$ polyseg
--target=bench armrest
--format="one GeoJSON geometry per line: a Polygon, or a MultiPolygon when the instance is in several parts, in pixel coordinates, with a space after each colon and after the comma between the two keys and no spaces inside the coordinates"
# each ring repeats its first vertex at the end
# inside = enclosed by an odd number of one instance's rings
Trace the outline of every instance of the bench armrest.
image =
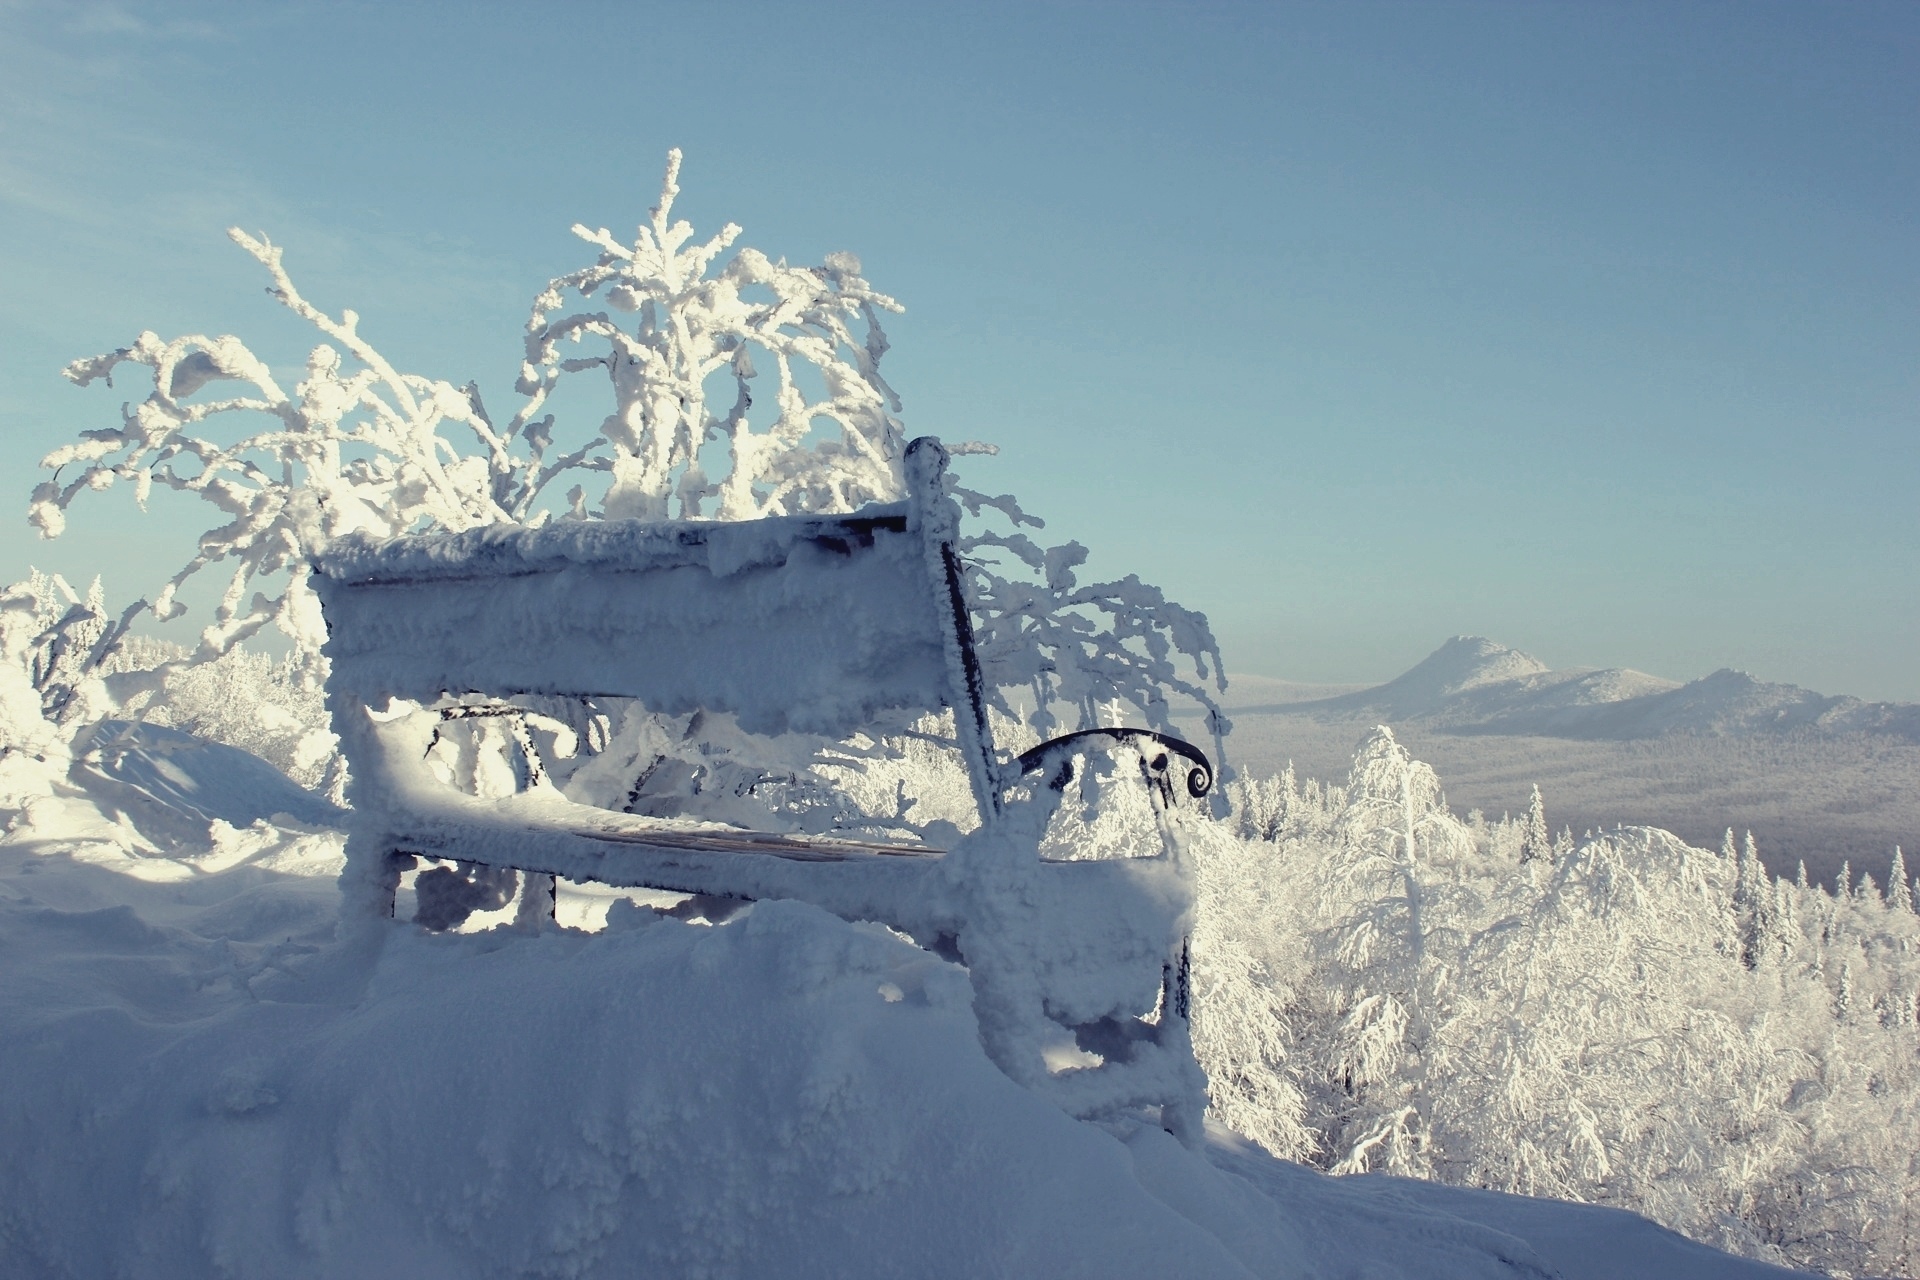
{"type": "Polygon", "coordinates": [[[1003,789],[1016,784],[1032,773],[1043,773],[1046,787],[1059,792],[1074,778],[1072,756],[1096,744],[1090,740],[1105,738],[1110,745],[1129,744],[1140,749],[1143,773],[1169,803],[1175,799],[1173,758],[1183,758],[1189,765],[1185,778],[1185,792],[1196,799],[1205,797],[1212,788],[1214,777],[1212,764],[1201,749],[1176,737],[1142,729],[1117,727],[1085,730],[1058,737],[1036,746],[1017,758],[1003,776],[1003,789]]]}

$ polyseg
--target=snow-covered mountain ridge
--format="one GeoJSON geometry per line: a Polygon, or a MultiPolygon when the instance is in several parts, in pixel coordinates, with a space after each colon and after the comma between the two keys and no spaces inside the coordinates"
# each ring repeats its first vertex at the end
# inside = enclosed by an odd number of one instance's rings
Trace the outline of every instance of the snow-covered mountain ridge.
{"type": "Polygon", "coordinates": [[[1533,656],[1482,637],[1455,636],[1403,675],[1377,686],[1333,697],[1239,708],[1345,718],[1366,713],[1391,721],[1418,721],[1448,732],[1622,740],[1680,733],[1722,736],[1796,731],[1884,733],[1920,743],[1920,705],[1823,695],[1794,685],[1761,681],[1746,673],[1726,668],[1685,684],[1625,668],[1550,668],[1533,656]]]}

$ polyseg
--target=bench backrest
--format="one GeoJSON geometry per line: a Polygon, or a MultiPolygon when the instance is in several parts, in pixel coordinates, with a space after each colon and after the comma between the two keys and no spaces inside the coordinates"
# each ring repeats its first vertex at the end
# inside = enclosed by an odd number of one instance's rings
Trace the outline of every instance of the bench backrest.
{"type": "Polygon", "coordinates": [[[957,514],[941,483],[947,456],[937,441],[924,437],[908,446],[909,500],[842,516],[775,518],[749,522],[560,522],[537,529],[503,526],[381,540],[341,539],[319,558],[314,582],[328,621],[332,686],[373,705],[397,697],[427,704],[448,694],[625,696],[669,715],[700,709],[732,713],[749,732],[798,731],[839,737],[870,726],[881,709],[952,707],[983,818],[996,807],[994,756],[953,545],[957,514]]]}

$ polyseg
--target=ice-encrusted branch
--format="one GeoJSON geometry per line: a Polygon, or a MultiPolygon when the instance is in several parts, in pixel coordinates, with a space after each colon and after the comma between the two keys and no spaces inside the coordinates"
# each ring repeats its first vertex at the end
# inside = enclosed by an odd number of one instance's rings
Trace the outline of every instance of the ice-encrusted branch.
{"type": "Polygon", "coordinates": [[[143,509],[155,485],[206,500],[227,519],[199,539],[197,552],[151,601],[137,601],[128,617],[146,607],[163,620],[181,612],[176,593],[190,578],[216,564],[232,561],[233,573],[211,623],[201,634],[201,655],[212,657],[271,625],[286,633],[301,652],[317,653],[324,636],[316,602],[306,584],[309,560],[324,542],[349,530],[391,535],[425,526],[456,529],[524,516],[539,478],[531,462],[515,458],[470,388],[399,372],[358,332],[359,316],[347,309],[337,319],[307,302],[287,274],[279,246],[234,228],[228,235],[268,270],[271,296],[333,341],[315,346],[292,396],[238,337],[192,334],[166,341],[148,330],[127,347],[70,363],[64,375],[78,386],[107,381],[124,364],[150,369],[153,390],[139,403],[122,406],[120,427],[90,431],[42,459],[55,476],[34,489],[29,518],[47,538],[61,534],[69,506],[79,494],[130,482],[143,509]],[[460,453],[442,431],[449,423],[469,430],[484,453],[460,453]],[[243,394],[194,399],[215,383],[243,383],[243,394]],[[282,572],[287,580],[277,595],[251,589],[282,572]],[[221,440],[200,432],[215,427],[228,428],[221,440]]]}
{"type": "Polygon", "coordinates": [[[1167,599],[1163,591],[1131,575],[1116,581],[1081,584],[1076,573],[1089,554],[1078,542],[1045,548],[1019,529],[1045,527],[1010,495],[990,496],[955,485],[951,493],[971,517],[997,511],[1012,528],[1006,531],[977,527],[960,539],[974,615],[977,647],[997,711],[1027,722],[1039,738],[1104,724],[1103,714],[1115,703],[1131,706],[1157,731],[1173,730],[1171,693],[1203,708],[1217,771],[1225,768],[1223,739],[1232,727],[1213,694],[1227,687],[1220,652],[1205,616],[1167,599]]]}

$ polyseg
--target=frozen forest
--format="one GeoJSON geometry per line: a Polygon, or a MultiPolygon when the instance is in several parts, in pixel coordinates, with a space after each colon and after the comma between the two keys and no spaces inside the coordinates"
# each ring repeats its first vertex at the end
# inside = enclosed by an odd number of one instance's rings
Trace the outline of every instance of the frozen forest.
{"type": "MultiPolygon", "coordinates": [[[[1015,750],[1071,730],[1138,723],[1205,744],[1226,784],[1188,823],[1198,862],[1193,1028],[1221,1152],[1203,1174],[1151,1134],[1122,1134],[1131,1183],[1095,1131],[1037,1107],[977,1058],[950,966],[878,928],[847,926],[797,904],[763,903],[724,925],[688,925],[671,899],[562,884],[557,931],[518,928],[511,892],[470,902],[455,934],[402,931],[371,978],[330,960],[348,778],[324,705],[326,629],[310,579],[314,555],[336,538],[505,525],[842,513],[901,496],[905,408],[881,372],[894,301],[845,253],[802,268],[673,219],[681,156],[671,154],[658,204],[632,237],[576,226],[594,261],[539,290],[509,410],[495,411],[479,388],[395,370],[347,312],[309,302],[273,242],[234,230],[278,301],[320,335],[293,388],[238,337],[148,333],[66,369],[76,386],[126,396],[118,417],[45,458],[29,517],[48,538],[123,487],[142,505],[206,503],[204,528],[173,578],[124,601],[110,571],[86,588],[35,571],[0,595],[0,949],[12,989],[0,1002],[0,1150],[0,1261],[14,1275],[348,1274],[412,1251],[411,1274],[594,1274],[647,1263],[677,1274],[748,1274],[781,1249],[891,1248],[929,1273],[986,1262],[979,1241],[908,1243],[845,1204],[953,1205],[999,1223],[1029,1212],[1057,1225],[985,1238],[1021,1269],[1146,1274],[1578,1274],[1574,1254],[1617,1247],[1657,1274],[1742,1274],[1634,1235],[1625,1216],[1569,1218],[1567,1257],[1523,1256],[1524,1212],[1438,1189],[1481,1189],[1625,1210],[1742,1259],[1839,1275],[1910,1275],[1920,1257],[1920,887],[1898,848],[1829,882],[1771,875],[1751,835],[1701,849],[1654,827],[1556,828],[1551,792],[1500,818],[1449,809],[1441,779],[1381,726],[1358,742],[1344,777],[1234,776],[1220,653],[1204,618],[1134,577],[1091,581],[1081,545],[1048,545],[1015,498],[965,488],[965,464],[992,444],[955,444],[968,599],[998,737],[1015,750]],[[703,1115],[700,1086],[730,1101],[711,1133],[651,1124],[627,1089],[643,1087],[663,1114],[703,1115]],[[1262,1236],[1247,1187],[1300,1208],[1299,1239],[1262,1236]],[[574,1055],[576,1099],[554,1097],[543,1039],[606,1046],[574,1055]],[[379,1055],[403,1055],[423,1080],[363,1082],[379,1055]],[[129,1168],[71,1154],[119,1133],[129,1168]],[[664,1043],[687,1055],[680,1072],[633,1067],[664,1043]]],[[[593,699],[448,724],[433,748],[444,777],[482,796],[523,787],[530,743],[573,743],[549,780],[575,800],[648,816],[951,842],[968,820],[950,719],[903,716],[850,740],[751,735],[729,720],[593,699]]],[[[1049,839],[1092,858],[1142,839],[1139,811],[1066,810],[1049,839]]]]}

